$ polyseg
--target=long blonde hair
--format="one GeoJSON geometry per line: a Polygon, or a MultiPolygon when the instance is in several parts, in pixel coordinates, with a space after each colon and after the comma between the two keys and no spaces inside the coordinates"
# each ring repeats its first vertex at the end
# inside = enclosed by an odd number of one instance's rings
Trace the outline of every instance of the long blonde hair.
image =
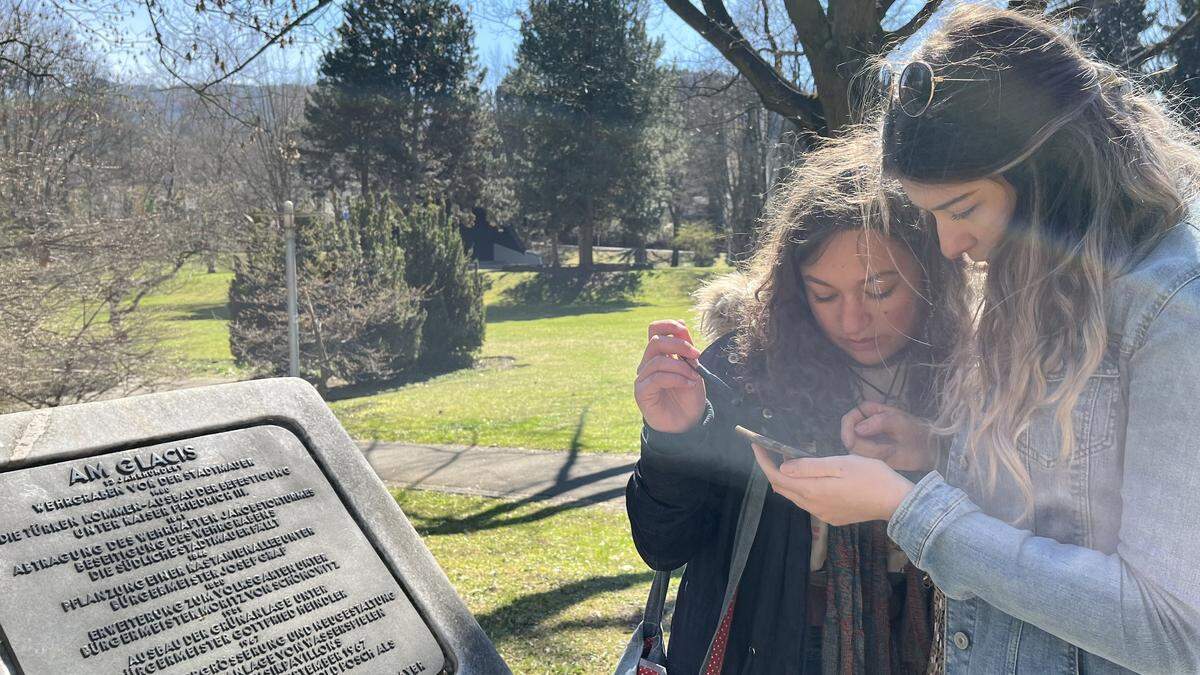
{"type": "Polygon", "coordinates": [[[981,486],[993,493],[1002,471],[1013,477],[1026,499],[1026,515],[1034,502],[1031,479],[1016,446],[1037,410],[1050,408],[1061,434],[1061,459],[1066,462],[1075,443],[1071,413],[1090,377],[1101,362],[1110,342],[1105,312],[1110,284],[1185,216],[1200,174],[1196,135],[1126,75],[1087,56],[1073,40],[1043,20],[1014,11],[967,5],[954,9],[941,28],[917,50],[915,58],[929,63],[939,80],[929,110],[916,117],[888,108],[881,119],[885,170],[891,175],[933,185],[1001,176],[1015,188],[1018,198],[1013,218],[989,260],[975,332],[955,349],[938,422],[943,433],[965,432],[970,471],[981,486]]]}

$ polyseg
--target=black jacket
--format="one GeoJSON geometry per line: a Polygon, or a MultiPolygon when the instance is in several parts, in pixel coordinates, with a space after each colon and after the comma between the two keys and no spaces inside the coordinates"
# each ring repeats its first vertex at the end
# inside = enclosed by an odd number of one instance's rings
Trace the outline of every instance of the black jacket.
{"type": "MultiPolygon", "coordinates": [[[[678,589],[668,648],[669,671],[675,675],[697,674],[716,627],[726,585],[736,523],[753,457],[749,444],[732,432],[736,423],[789,443],[787,421],[763,407],[742,388],[728,395],[709,386],[707,411],[701,424],[684,434],[660,433],[643,424],[640,458],[627,487],[626,504],[636,548],[651,569],[666,570],[687,566],[678,589]]],[[[811,532],[808,514],[777,494],[768,492],[757,534],[739,587],[723,673],[802,673],[804,651],[811,532]]],[[[728,334],[705,349],[699,361],[732,386],[732,367],[725,354],[732,340],[728,334]]]]}

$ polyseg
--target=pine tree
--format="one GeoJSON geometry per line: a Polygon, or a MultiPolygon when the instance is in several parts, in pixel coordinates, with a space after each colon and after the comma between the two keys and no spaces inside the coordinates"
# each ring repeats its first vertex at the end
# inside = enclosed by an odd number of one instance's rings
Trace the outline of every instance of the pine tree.
{"type": "Polygon", "coordinates": [[[656,119],[654,106],[660,102],[664,76],[656,63],[661,51],[661,42],[648,40],[644,23],[627,0],[532,0],[522,21],[516,68],[506,77],[500,88],[502,124],[519,177],[516,184],[521,213],[554,237],[561,231],[577,231],[582,270],[592,266],[592,242],[597,226],[623,214],[629,185],[647,188],[661,178],[645,155],[653,145],[647,141],[656,119]]]}
{"type": "Polygon", "coordinates": [[[1075,30],[1081,41],[1098,57],[1115,65],[1122,66],[1135,54],[1144,47],[1139,37],[1151,24],[1151,17],[1146,13],[1146,0],[1121,0],[1116,2],[1101,3],[1086,14],[1075,26],[1075,30]]]}
{"type": "Polygon", "coordinates": [[[387,191],[401,204],[448,197],[467,208],[475,203],[468,176],[475,169],[469,165],[479,121],[480,75],[473,50],[474,31],[463,9],[450,0],[352,0],[344,5],[344,21],[338,29],[339,44],[322,58],[318,82],[306,107],[305,166],[309,173],[324,178],[331,187],[356,186],[360,194],[387,191]]]}
{"type": "MultiPolygon", "coordinates": [[[[1200,127],[1200,31],[1195,31],[1181,37],[1166,51],[1174,67],[1167,71],[1164,78],[1165,84],[1182,102],[1182,109],[1194,126],[1200,127]]],[[[1197,8],[1197,0],[1180,0],[1180,13],[1184,16],[1190,16],[1197,8]]]]}

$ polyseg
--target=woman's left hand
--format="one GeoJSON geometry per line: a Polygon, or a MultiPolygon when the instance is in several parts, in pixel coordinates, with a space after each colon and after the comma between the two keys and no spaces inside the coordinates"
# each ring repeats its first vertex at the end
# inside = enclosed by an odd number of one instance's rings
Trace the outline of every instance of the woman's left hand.
{"type": "Polygon", "coordinates": [[[836,526],[875,520],[889,521],[900,504],[913,488],[913,484],[880,460],[856,455],[848,455],[790,460],[777,467],[770,453],[756,444],[752,444],[758,462],[775,491],[815,517],[836,526]]]}

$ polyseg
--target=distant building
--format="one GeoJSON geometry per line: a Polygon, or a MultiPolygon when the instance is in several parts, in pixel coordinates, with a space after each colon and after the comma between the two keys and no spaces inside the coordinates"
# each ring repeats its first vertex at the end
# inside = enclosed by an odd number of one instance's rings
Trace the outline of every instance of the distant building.
{"type": "Polygon", "coordinates": [[[501,267],[515,265],[542,266],[542,260],[537,254],[531,253],[520,239],[514,225],[495,227],[488,221],[486,209],[478,207],[473,209],[474,223],[469,227],[460,225],[460,231],[464,244],[464,248],[471,257],[479,262],[481,267],[501,267]]]}

